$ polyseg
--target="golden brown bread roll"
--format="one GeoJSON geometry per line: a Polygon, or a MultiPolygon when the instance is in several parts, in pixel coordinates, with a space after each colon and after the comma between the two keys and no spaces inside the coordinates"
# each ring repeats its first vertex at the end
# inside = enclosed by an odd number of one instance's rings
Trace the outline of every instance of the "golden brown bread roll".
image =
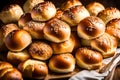
{"type": "Polygon", "coordinates": [[[6,24],[6,23],[17,22],[20,17],[23,13],[23,11],[21,7],[17,4],[11,4],[2,9],[2,11],[0,13],[0,19],[2,22],[6,24]]]}
{"type": "Polygon", "coordinates": [[[19,28],[16,24],[12,23],[8,23],[10,24],[7,24],[1,27],[1,28],[3,32],[2,35],[3,33],[4,38],[11,32],[14,30],[18,30],[19,28]]]}
{"type": "Polygon", "coordinates": [[[27,50],[22,50],[24,51],[16,52],[8,51],[7,56],[7,61],[11,63],[12,64],[17,65],[22,62],[30,58],[31,57],[27,50]]]}
{"type": "Polygon", "coordinates": [[[89,12],[91,16],[97,16],[98,13],[105,9],[105,7],[99,2],[94,1],[96,2],[92,2],[87,5],[86,6],[86,7],[89,12]]]}
{"type": "Polygon", "coordinates": [[[30,35],[27,31],[23,30],[14,30],[8,34],[5,38],[5,44],[8,49],[12,51],[21,51],[27,47],[32,41],[32,39],[30,35]]]}
{"type": "Polygon", "coordinates": [[[102,12],[99,12],[97,16],[102,19],[105,23],[106,24],[111,20],[116,18],[120,18],[120,13],[119,9],[118,9],[114,7],[110,7],[106,8],[107,9],[100,11],[102,12]]]}
{"type": "Polygon", "coordinates": [[[26,23],[26,25],[22,28],[25,30],[29,32],[33,39],[44,39],[44,36],[43,29],[45,25],[45,23],[43,22],[36,22],[32,20],[26,23]]]}
{"type": "Polygon", "coordinates": [[[28,22],[32,20],[31,15],[30,13],[25,13],[22,15],[21,16],[18,21],[18,24],[20,28],[23,28],[26,24],[28,22]]]}
{"type": "Polygon", "coordinates": [[[48,65],[50,70],[54,72],[61,73],[66,73],[73,72],[75,68],[75,59],[72,54],[68,53],[64,53],[66,54],[60,54],[52,56],[52,57],[49,61],[48,65]]]}
{"type": "Polygon", "coordinates": [[[40,60],[45,60],[49,59],[52,55],[53,54],[53,50],[49,44],[45,42],[39,41],[35,41],[34,43],[33,41],[29,47],[29,50],[28,50],[30,54],[32,57],[32,58],[40,60]]]}
{"type": "Polygon", "coordinates": [[[120,39],[120,18],[116,18],[111,20],[106,24],[106,33],[110,34],[110,35],[114,36],[119,39],[120,39]]]}
{"type": "Polygon", "coordinates": [[[91,46],[92,48],[97,50],[102,53],[103,57],[106,58],[111,57],[115,55],[117,46],[117,42],[116,38],[106,33],[103,33],[105,34],[95,39],[91,40],[91,46]]]}
{"type": "Polygon", "coordinates": [[[65,11],[64,12],[61,18],[61,20],[65,21],[66,22],[71,26],[75,26],[83,19],[91,15],[89,13],[87,10],[84,6],[80,5],[75,5],[77,6],[74,6],[65,11]]]}
{"type": "Polygon", "coordinates": [[[23,9],[25,12],[26,13],[30,12],[33,8],[34,6],[42,2],[44,2],[44,0],[26,0],[23,6],[23,9]]]}
{"type": "Polygon", "coordinates": [[[101,53],[98,52],[86,47],[81,47],[83,48],[79,48],[76,52],[75,55],[76,61],[78,66],[84,69],[92,70],[93,69],[98,69],[102,66],[102,62],[103,58],[101,54],[101,53]]]}
{"type": "Polygon", "coordinates": [[[33,9],[31,11],[31,16],[33,20],[38,21],[45,21],[49,20],[55,16],[56,14],[56,9],[55,5],[51,2],[50,1],[47,1],[40,3],[33,7],[33,9]]]}
{"type": "Polygon", "coordinates": [[[18,69],[20,70],[24,77],[33,78],[40,78],[38,79],[45,77],[47,74],[48,76],[48,68],[46,64],[47,63],[45,63],[41,61],[30,59],[27,60],[23,62],[18,65],[18,69]]]}
{"type": "Polygon", "coordinates": [[[70,37],[71,31],[70,26],[66,23],[56,18],[54,19],[53,19],[46,23],[46,24],[43,30],[44,34],[44,38],[48,40],[49,41],[55,42],[58,43],[63,42],[69,39],[70,37]]]}
{"type": "Polygon", "coordinates": [[[86,17],[85,19],[81,20],[77,27],[77,30],[78,36],[84,39],[88,39],[88,40],[96,38],[104,34],[105,30],[105,25],[103,21],[99,18],[94,16],[89,16],[91,17],[86,17]]]}
{"type": "Polygon", "coordinates": [[[13,68],[13,66],[9,63],[4,61],[0,61],[0,72],[2,69],[9,68],[13,68]]]}
{"type": "Polygon", "coordinates": [[[15,68],[4,68],[6,69],[2,69],[0,72],[0,80],[23,80],[22,75],[20,72],[21,71],[19,71],[15,68]]]}
{"type": "Polygon", "coordinates": [[[56,54],[69,53],[71,53],[73,51],[75,44],[75,40],[73,35],[71,35],[69,39],[63,42],[59,43],[57,43],[51,42],[51,46],[53,50],[53,53],[56,54]]]}
{"type": "Polygon", "coordinates": [[[61,5],[61,9],[64,11],[74,6],[78,5],[82,5],[82,3],[78,0],[67,0],[61,5]]]}
{"type": "Polygon", "coordinates": [[[54,18],[62,19],[61,18],[63,14],[63,11],[59,9],[58,8],[56,14],[54,18]]]}

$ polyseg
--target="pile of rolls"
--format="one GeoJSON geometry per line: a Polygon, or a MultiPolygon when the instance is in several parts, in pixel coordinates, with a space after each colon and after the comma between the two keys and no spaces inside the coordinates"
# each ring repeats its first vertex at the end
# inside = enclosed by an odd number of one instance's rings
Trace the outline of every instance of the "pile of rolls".
{"type": "Polygon", "coordinates": [[[6,62],[0,62],[0,75],[1,73],[0,79],[4,80],[8,80],[6,78],[12,77],[11,78],[11,80],[12,80],[16,77],[17,80],[22,80],[22,75],[23,77],[32,78],[45,78],[50,72],[57,73],[70,73],[74,71],[77,65],[80,69],[95,70],[101,68],[103,64],[103,59],[107,58],[112,57],[116,54],[116,50],[120,43],[119,44],[120,38],[120,11],[115,7],[106,7],[102,4],[99,2],[92,2],[86,5],[82,5],[84,4],[78,0],[67,0],[58,7],[52,1],[36,0],[26,0],[22,7],[21,5],[15,4],[11,4],[2,9],[0,13],[0,19],[3,23],[0,28],[0,53],[5,52],[7,53],[6,58],[7,58],[6,62]],[[10,70],[9,68],[1,69],[2,65],[6,68],[5,64],[10,66],[10,70]],[[12,72],[12,71],[16,73],[7,74],[7,72],[12,72]],[[12,65],[16,67],[15,70],[12,66],[12,65]],[[7,70],[9,71],[4,71],[7,70]]]}

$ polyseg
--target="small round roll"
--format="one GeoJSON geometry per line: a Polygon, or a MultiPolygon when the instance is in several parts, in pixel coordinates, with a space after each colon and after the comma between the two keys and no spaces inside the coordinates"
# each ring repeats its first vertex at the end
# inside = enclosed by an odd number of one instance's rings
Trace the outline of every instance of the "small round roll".
{"type": "Polygon", "coordinates": [[[1,28],[3,32],[2,35],[3,33],[4,38],[11,32],[14,30],[18,30],[19,28],[16,24],[12,23],[8,23],[10,24],[7,24],[1,27],[1,28]]]}
{"type": "Polygon", "coordinates": [[[38,21],[47,21],[54,17],[56,14],[56,9],[55,5],[51,2],[50,1],[46,1],[41,3],[40,3],[33,7],[32,11],[31,12],[31,16],[33,20],[38,21]]]}
{"type": "Polygon", "coordinates": [[[23,28],[26,24],[28,22],[32,20],[31,15],[30,13],[25,13],[22,15],[21,16],[18,21],[18,24],[21,29],[23,29],[23,28]]]}
{"type": "Polygon", "coordinates": [[[25,30],[29,32],[33,39],[44,39],[44,36],[43,29],[45,25],[45,23],[43,22],[36,22],[32,20],[26,23],[26,25],[22,28],[25,30]]]}
{"type": "Polygon", "coordinates": [[[101,54],[101,53],[98,52],[86,47],[81,47],[83,48],[79,48],[76,52],[75,55],[76,61],[78,66],[84,69],[93,70],[94,69],[98,69],[102,66],[102,62],[103,58],[101,54]]]}
{"type": "Polygon", "coordinates": [[[51,46],[53,50],[53,53],[56,54],[70,53],[73,51],[75,44],[75,40],[73,35],[71,35],[71,37],[67,40],[63,42],[59,43],[57,43],[51,42],[51,46]]]}
{"type": "Polygon", "coordinates": [[[97,2],[93,2],[89,3],[87,6],[86,4],[86,8],[89,12],[91,16],[97,16],[98,13],[105,9],[105,8],[101,3],[97,2]]]}
{"type": "Polygon", "coordinates": [[[114,36],[119,39],[120,39],[120,18],[116,18],[111,20],[106,24],[106,33],[110,34],[110,35],[114,36]]]}
{"type": "Polygon", "coordinates": [[[109,7],[104,10],[100,12],[99,12],[97,16],[102,19],[105,23],[106,24],[111,20],[116,18],[120,18],[120,13],[119,9],[118,9],[114,7],[109,7]]]}
{"type": "Polygon", "coordinates": [[[74,6],[78,5],[82,5],[82,3],[78,0],[67,0],[61,5],[61,9],[64,11],[74,6]]]}
{"type": "Polygon", "coordinates": [[[11,4],[2,9],[2,11],[0,13],[0,19],[2,22],[6,24],[6,23],[17,22],[20,17],[23,13],[23,11],[21,7],[17,4],[11,4]]]}
{"type": "Polygon", "coordinates": [[[41,61],[30,59],[27,60],[23,62],[18,65],[18,69],[20,70],[23,75],[23,77],[32,78],[36,79],[35,78],[41,79],[39,78],[44,78],[47,74],[48,76],[48,68],[46,64],[47,63],[45,63],[41,61]]]}
{"type": "Polygon", "coordinates": [[[77,30],[78,36],[84,39],[87,39],[88,40],[96,38],[104,34],[105,32],[105,25],[103,21],[99,18],[94,16],[91,16],[86,18],[82,20],[81,20],[77,27],[77,30]]]}
{"type": "Polygon", "coordinates": [[[27,50],[22,50],[24,51],[16,52],[8,51],[7,56],[7,61],[11,63],[12,64],[17,65],[22,62],[30,58],[31,58],[30,55],[27,50]]]}
{"type": "Polygon", "coordinates": [[[57,73],[66,73],[73,72],[75,68],[75,59],[72,54],[68,53],[64,54],[61,54],[52,56],[52,57],[49,61],[48,65],[50,70],[57,73]]]}
{"type": "Polygon", "coordinates": [[[24,9],[25,13],[31,12],[31,11],[35,5],[36,5],[40,3],[45,1],[43,0],[26,0],[23,6],[23,11],[24,9]]]}
{"type": "Polygon", "coordinates": [[[108,58],[114,56],[116,53],[117,45],[118,43],[116,38],[112,36],[107,33],[103,33],[105,34],[95,39],[91,40],[91,44],[90,42],[92,48],[97,50],[97,51],[101,52],[104,58],[108,58]]]}
{"type": "Polygon", "coordinates": [[[71,31],[70,26],[66,23],[60,20],[55,18],[56,19],[53,19],[46,23],[46,24],[43,30],[44,34],[44,38],[48,40],[49,41],[58,43],[63,42],[69,39],[70,37],[71,31]]]}
{"type": "Polygon", "coordinates": [[[26,31],[24,30],[14,30],[8,34],[5,38],[5,44],[7,48],[11,51],[21,51],[27,47],[32,41],[31,35],[26,31]]]}
{"type": "Polygon", "coordinates": [[[32,57],[32,58],[40,60],[45,60],[49,59],[52,55],[53,54],[53,50],[49,44],[45,42],[39,41],[35,41],[34,43],[33,41],[29,47],[29,50],[28,50],[30,54],[32,57]]]}
{"type": "Polygon", "coordinates": [[[19,71],[15,68],[4,68],[6,69],[2,69],[0,72],[0,80],[23,80],[22,75],[20,72],[21,71],[19,71]]]}
{"type": "Polygon", "coordinates": [[[9,63],[4,61],[0,61],[0,72],[2,69],[9,68],[13,68],[13,66],[9,63]]]}
{"type": "Polygon", "coordinates": [[[66,22],[72,27],[72,26],[76,26],[81,20],[91,15],[89,13],[87,10],[84,6],[80,5],[75,5],[77,6],[74,6],[65,11],[64,12],[61,18],[61,20],[65,21],[66,22]]]}

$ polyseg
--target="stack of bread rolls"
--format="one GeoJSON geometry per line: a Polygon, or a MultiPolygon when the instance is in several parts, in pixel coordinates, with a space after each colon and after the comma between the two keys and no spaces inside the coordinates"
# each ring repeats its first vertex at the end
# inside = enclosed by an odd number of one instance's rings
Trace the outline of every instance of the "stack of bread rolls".
{"type": "Polygon", "coordinates": [[[86,5],[84,5],[78,0],[67,0],[60,5],[59,7],[51,1],[49,0],[46,1],[42,0],[26,0],[22,7],[17,4],[12,4],[6,8],[3,8],[0,13],[0,19],[4,24],[0,29],[0,51],[3,52],[3,51],[7,52],[7,57],[6,55],[7,61],[10,63],[3,62],[5,63],[0,63],[0,68],[3,67],[1,66],[6,67],[5,64],[10,65],[10,68],[0,69],[0,74],[1,74],[0,79],[5,80],[6,80],[11,77],[11,80],[12,80],[16,77],[17,80],[22,80],[22,75],[23,77],[32,78],[44,78],[52,72],[53,73],[57,73],[61,74],[66,73],[70,73],[74,71],[77,65],[79,69],[95,70],[101,68],[103,65],[103,59],[106,58],[112,57],[116,54],[116,50],[119,45],[120,37],[119,32],[120,12],[117,8],[113,7],[109,7],[107,8],[102,4],[99,2],[93,2],[86,5]],[[16,67],[15,70],[12,66],[12,65],[16,67]],[[14,75],[15,74],[17,76],[12,76],[12,74],[14,75]],[[7,72],[11,72],[8,75],[7,72]],[[13,74],[12,71],[16,73],[13,74]]]}

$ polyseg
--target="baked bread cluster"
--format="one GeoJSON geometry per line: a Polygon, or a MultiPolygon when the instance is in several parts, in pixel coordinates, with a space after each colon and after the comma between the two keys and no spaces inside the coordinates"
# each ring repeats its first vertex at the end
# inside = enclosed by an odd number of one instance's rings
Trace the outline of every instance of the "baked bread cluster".
{"type": "Polygon", "coordinates": [[[7,57],[6,62],[0,62],[0,79],[3,80],[8,80],[5,78],[9,78],[11,80],[22,80],[22,77],[33,78],[40,78],[38,79],[44,78],[52,72],[53,73],[61,74],[66,73],[70,73],[74,71],[76,67],[76,66],[81,69],[94,70],[101,68],[103,65],[103,59],[106,58],[112,57],[116,54],[116,50],[119,45],[120,47],[120,29],[120,12],[117,8],[113,7],[107,7],[107,8],[102,4],[99,2],[93,2],[86,5],[85,5],[81,2],[78,0],[67,0],[60,5],[59,7],[53,2],[49,0],[46,1],[42,0],[26,0],[22,7],[17,4],[12,4],[1,10],[0,15],[0,19],[3,23],[4,24],[0,29],[0,52],[6,52],[7,54],[6,59],[7,57]],[[17,68],[13,68],[14,65],[17,68]]]}

